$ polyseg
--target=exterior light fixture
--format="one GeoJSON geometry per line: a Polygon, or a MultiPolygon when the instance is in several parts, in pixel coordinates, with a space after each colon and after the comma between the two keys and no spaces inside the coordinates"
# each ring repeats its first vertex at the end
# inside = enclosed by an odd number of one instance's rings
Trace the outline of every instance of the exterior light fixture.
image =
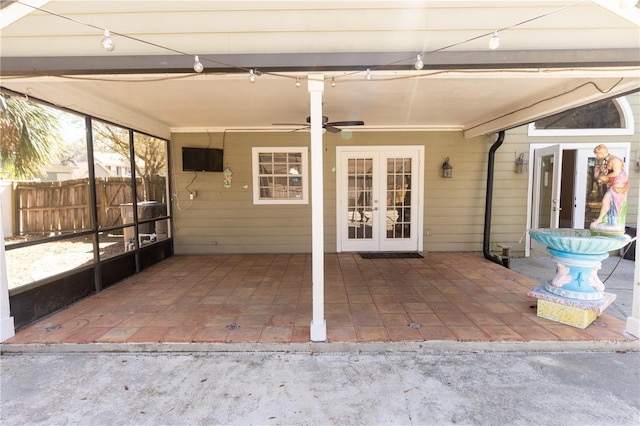
{"type": "Polygon", "coordinates": [[[414,66],[416,70],[420,70],[423,69],[424,65],[421,55],[417,55],[417,58],[414,66]]]}
{"type": "Polygon", "coordinates": [[[252,83],[255,83],[258,77],[262,75],[262,72],[256,69],[250,69],[249,81],[252,83]]]}
{"type": "Polygon", "coordinates": [[[204,70],[204,66],[203,65],[199,60],[199,56],[196,55],[194,61],[193,68],[195,72],[200,73],[204,70]]]}
{"type": "Polygon", "coordinates": [[[365,76],[366,80],[372,80],[372,75],[369,68],[368,70],[367,68],[366,74],[365,76]]]}
{"type": "Polygon", "coordinates": [[[336,87],[335,78],[336,77],[332,77],[331,87],[336,87]]]}
{"type": "Polygon", "coordinates": [[[500,45],[500,37],[499,39],[498,31],[494,31],[494,32],[490,40],[489,41],[489,45],[490,49],[494,50],[498,48],[500,45]]]}
{"type": "Polygon", "coordinates": [[[111,38],[109,30],[105,29],[104,32],[104,36],[101,42],[102,47],[107,51],[113,51],[115,47],[115,44],[111,38]]]}
{"type": "Polygon", "coordinates": [[[296,87],[300,87],[301,85],[299,77],[296,77],[296,84],[295,82],[296,87]]]}
{"type": "Polygon", "coordinates": [[[528,169],[528,160],[525,159],[525,155],[524,153],[520,153],[515,162],[515,173],[519,174],[523,174],[527,173],[528,169]]]}
{"type": "Polygon", "coordinates": [[[453,168],[449,162],[449,157],[446,157],[446,158],[442,166],[442,177],[445,178],[452,178],[452,170],[453,168]]]}

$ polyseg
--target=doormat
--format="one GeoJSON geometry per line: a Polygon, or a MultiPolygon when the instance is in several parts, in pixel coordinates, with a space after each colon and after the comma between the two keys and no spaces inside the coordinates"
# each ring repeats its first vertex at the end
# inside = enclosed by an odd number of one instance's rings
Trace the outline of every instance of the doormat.
{"type": "Polygon", "coordinates": [[[423,256],[416,252],[360,252],[359,254],[362,259],[387,259],[410,258],[423,258],[423,256]]]}

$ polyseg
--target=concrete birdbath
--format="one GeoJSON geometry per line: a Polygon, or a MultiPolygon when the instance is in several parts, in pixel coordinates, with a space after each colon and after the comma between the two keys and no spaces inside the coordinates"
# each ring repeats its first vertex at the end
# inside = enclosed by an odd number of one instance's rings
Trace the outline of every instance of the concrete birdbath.
{"type": "Polygon", "coordinates": [[[528,295],[538,299],[537,316],[585,329],[615,300],[616,295],[604,292],[605,287],[598,275],[603,260],[609,256],[609,252],[623,248],[632,241],[631,237],[625,234],[612,237],[592,235],[591,231],[584,229],[533,229],[529,231],[531,238],[545,245],[549,254],[557,266],[555,274],[552,279],[528,292],[528,295]]]}

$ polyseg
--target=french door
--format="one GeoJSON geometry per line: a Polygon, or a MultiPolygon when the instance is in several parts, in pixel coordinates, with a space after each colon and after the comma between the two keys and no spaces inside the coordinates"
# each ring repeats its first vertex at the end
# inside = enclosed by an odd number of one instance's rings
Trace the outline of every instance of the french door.
{"type": "Polygon", "coordinates": [[[559,145],[534,150],[534,165],[535,169],[534,174],[533,191],[534,207],[532,228],[558,228],[560,207],[560,179],[559,179],[561,155],[561,150],[559,145]]]}
{"type": "MultiPolygon", "coordinates": [[[[560,165],[562,153],[559,145],[545,147],[534,151],[533,196],[532,228],[559,228],[559,214],[561,209],[560,202],[560,165]]],[[[530,250],[532,255],[537,256],[545,252],[545,246],[533,239],[529,239],[530,243],[530,250]]]]}
{"type": "Polygon", "coordinates": [[[337,199],[338,251],[421,251],[422,237],[421,225],[422,209],[421,184],[423,177],[423,147],[337,147],[337,199]]]}
{"type": "MultiPolygon", "coordinates": [[[[577,229],[588,229],[591,221],[598,217],[602,200],[606,187],[597,183],[598,171],[602,165],[592,152],[596,144],[572,144],[555,145],[534,149],[534,162],[532,178],[532,193],[531,228],[550,228],[569,227],[577,229]],[[561,213],[565,214],[565,224],[561,226],[561,213]],[[559,202],[567,199],[564,205],[559,202]]],[[[622,159],[625,165],[625,170],[628,170],[629,144],[623,143],[607,143],[610,153],[622,159]]],[[[529,245],[525,255],[537,255],[546,251],[543,245],[528,237],[529,245]]]]}

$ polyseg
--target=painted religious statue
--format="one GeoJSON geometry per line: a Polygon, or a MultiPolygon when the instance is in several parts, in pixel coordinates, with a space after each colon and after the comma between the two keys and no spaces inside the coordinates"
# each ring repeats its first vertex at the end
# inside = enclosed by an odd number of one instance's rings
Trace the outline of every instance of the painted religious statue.
{"type": "Polygon", "coordinates": [[[602,162],[599,176],[597,177],[599,185],[606,185],[606,191],[602,199],[601,209],[598,218],[591,223],[590,228],[592,234],[614,236],[624,234],[627,209],[627,196],[630,184],[627,174],[624,169],[624,162],[619,158],[609,153],[608,148],[602,144],[595,147],[594,152],[596,158],[602,162]]]}

